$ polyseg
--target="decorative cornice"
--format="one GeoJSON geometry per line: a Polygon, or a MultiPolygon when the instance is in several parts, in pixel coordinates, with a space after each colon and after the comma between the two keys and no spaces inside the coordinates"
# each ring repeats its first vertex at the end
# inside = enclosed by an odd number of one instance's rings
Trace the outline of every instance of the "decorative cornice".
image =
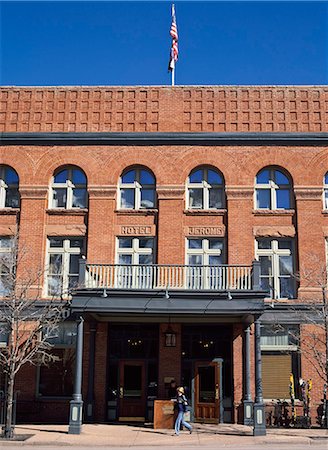
{"type": "Polygon", "coordinates": [[[304,146],[321,145],[328,145],[328,133],[324,132],[299,133],[246,132],[225,132],[221,133],[199,132],[120,132],[52,132],[48,133],[42,132],[2,132],[0,135],[0,143],[3,145],[31,145],[31,143],[38,145],[130,145],[149,145],[153,144],[160,145],[249,145],[300,145],[304,146]]]}
{"type": "Polygon", "coordinates": [[[109,185],[107,186],[88,186],[88,191],[89,199],[114,199],[116,195],[117,190],[117,186],[113,185],[109,185]]]}
{"type": "Polygon", "coordinates": [[[157,195],[159,200],[178,199],[184,199],[185,191],[185,186],[177,185],[162,185],[157,187],[157,195]]]}
{"type": "Polygon", "coordinates": [[[322,198],[323,188],[319,186],[295,186],[294,188],[294,192],[296,200],[318,200],[322,201],[322,198]]]}
{"type": "Polygon", "coordinates": [[[228,200],[243,199],[250,199],[253,197],[254,191],[254,186],[226,186],[225,192],[228,200]]]}
{"type": "Polygon", "coordinates": [[[30,199],[41,200],[45,200],[48,192],[48,186],[38,186],[20,185],[19,190],[21,200],[25,198],[30,199]]]}
{"type": "Polygon", "coordinates": [[[253,235],[256,237],[294,237],[296,234],[295,227],[291,225],[292,226],[277,226],[271,225],[273,226],[257,226],[253,227],[253,235]]]}

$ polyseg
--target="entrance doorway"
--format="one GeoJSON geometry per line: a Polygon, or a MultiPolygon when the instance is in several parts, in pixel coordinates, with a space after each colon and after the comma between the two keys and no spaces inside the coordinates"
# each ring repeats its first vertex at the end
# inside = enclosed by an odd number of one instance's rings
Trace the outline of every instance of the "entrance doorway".
{"type": "Polygon", "coordinates": [[[218,423],[220,419],[220,400],[222,396],[220,392],[222,388],[221,385],[221,375],[220,363],[212,361],[213,362],[197,362],[195,365],[195,371],[194,410],[194,415],[195,421],[210,423],[218,423]]]}
{"type": "Polygon", "coordinates": [[[119,404],[119,421],[138,421],[145,422],[145,406],[146,400],[145,385],[145,363],[142,361],[135,361],[131,360],[129,361],[121,361],[119,369],[120,373],[119,404]]]}

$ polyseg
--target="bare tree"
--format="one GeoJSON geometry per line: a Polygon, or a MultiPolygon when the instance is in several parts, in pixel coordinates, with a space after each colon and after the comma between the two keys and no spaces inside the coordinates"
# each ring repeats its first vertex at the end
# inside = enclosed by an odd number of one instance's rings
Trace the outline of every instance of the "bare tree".
{"type": "Polygon", "coordinates": [[[5,397],[5,421],[3,432],[4,438],[14,438],[13,411],[15,377],[24,364],[47,364],[52,361],[51,348],[51,337],[55,335],[60,322],[64,320],[68,310],[68,300],[62,296],[42,301],[42,283],[45,271],[39,270],[28,270],[27,260],[30,252],[26,249],[19,248],[17,235],[11,239],[6,240],[7,244],[7,251],[0,253],[0,331],[8,336],[8,341],[6,347],[0,349],[0,363],[6,376],[5,397]]]}

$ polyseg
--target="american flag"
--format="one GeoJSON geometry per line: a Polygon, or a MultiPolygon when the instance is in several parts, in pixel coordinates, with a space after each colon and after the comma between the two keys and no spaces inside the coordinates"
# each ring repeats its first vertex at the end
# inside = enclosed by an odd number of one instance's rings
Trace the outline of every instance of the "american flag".
{"type": "Polygon", "coordinates": [[[170,30],[170,34],[172,38],[172,42],[170,55],[169,68],[168,66],[169,71],[170,71],[174,70],[176,61],[178,60],[178,33],[176,21],[175,8],[173,3],[172,8],[172,21],[170,30]]]}

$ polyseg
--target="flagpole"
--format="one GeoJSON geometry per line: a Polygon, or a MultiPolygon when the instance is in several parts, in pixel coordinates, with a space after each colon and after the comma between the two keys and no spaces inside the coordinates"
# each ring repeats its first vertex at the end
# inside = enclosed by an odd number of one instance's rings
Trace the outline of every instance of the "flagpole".
{"type": "Polygon", "coordinates": [[[174,86],[175,84],[175,64],[173,68],[172,67],[171,76],[171,86],[174,86]]]}

